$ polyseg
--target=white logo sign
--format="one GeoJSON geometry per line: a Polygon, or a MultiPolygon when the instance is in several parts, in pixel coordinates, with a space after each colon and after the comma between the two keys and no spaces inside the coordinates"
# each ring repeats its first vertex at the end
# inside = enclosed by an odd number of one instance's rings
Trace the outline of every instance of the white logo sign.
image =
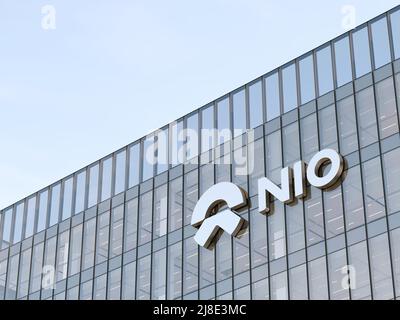
{"type": "MultiPolygon", "coordinates": [[[[259,212],[265,214],[270,212],[269,203],[269,195],[273,196],[280,201],[288,204],[292,202],[297,198],[302,198],[307,195],[306,180],[313,186],[321,189],[325,189],[336,184],[343,173],[344,165],[343,157],[334,150],[330,149],[324,149],[316,154],[310,161],[308,165],[301,161],[295,163],[292,168],[286,167],[281,170],[281,180],[280,187],[267,178],[262,178],[258,180],[258,186],[259,212]],[[328,172],[324,172],[323,167],[329,163],[330,165],[328,172]]],[[[229,182],[224,182],[215,185],[206,191],[195,206],[191,222],[192,226],[199,228],[194,238],[199,245],[209,249],[217,239],[218,234],[221,229],[233,236],[237,236],[245,223],[245,220],[234,212],[247,206],[248,202],[246,192],[236,185],[229,182]],[[228,208],[218,212],[226,204],[228,208]]]]}

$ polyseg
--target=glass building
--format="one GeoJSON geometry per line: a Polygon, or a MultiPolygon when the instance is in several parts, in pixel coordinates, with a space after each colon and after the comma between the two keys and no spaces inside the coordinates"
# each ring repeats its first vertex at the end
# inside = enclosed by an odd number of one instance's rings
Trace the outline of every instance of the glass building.
{"type": "Polygon", "coordinates": [[[399,122],[400,86],[400,6],[336,38],[139,140],[113,153],[1,211],[0,220],[0,299],[313,299],[395,299],[400,297],[400,149],[399,122]],[[322,191],[308,185],[308,197],[290,206],[276,200],[271,215],[259,214],[257,206],[257,180],[265,176],[279,184],[281,169],[301,159],[307,162],[316,152],[326,148],[336,149],[345,159],[345,172],[338,187],[322,191]],[[223,233],[211,250],[198,246],[193,237],[197,230],[190,225],[191,215],[198,199],[208,188],[221,181],[231,181],[247,191],[252,206],[239,213],[248,223],[239,238],[223,233]]]}

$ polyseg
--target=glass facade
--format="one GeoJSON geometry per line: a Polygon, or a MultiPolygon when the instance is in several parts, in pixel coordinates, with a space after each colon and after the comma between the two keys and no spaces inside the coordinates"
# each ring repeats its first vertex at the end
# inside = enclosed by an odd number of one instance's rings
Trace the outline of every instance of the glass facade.
{"type": "Polygon", "coordinates": [[[395,299],[400,297],[400,153],[399,118],[400,88],[399,9],[395,9],[339,37],[188,115],[1,211],[0,220],[0,299],[273,299],[395,299]],[[307,162],[317,151],[326,148],[335,149],[345,157],[345,171],[340,184],[324,191],[307,185],[308,196],[293,205],[286,205],[276,200],[272,202],[273,212],[268,216],[258,213],[257,179],[265,176],[280,184],[280,170],[301,159],[307,162]],[[193,239],[196,229],[189,224],[198,199],[208,188],[221,181],[232,181],[248,192],[251,206],[239,214],[248,222],[240,237],[234,239],[224,232],[211,250],[199,247],[193,239]]]}

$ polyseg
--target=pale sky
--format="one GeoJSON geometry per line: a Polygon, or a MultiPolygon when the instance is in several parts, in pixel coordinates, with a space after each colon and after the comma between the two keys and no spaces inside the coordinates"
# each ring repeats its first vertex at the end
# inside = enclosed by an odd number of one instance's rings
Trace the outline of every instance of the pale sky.
{"type": "Polygon", "coordinates": [[[338,0],[332,1],[310,0],[297,1],[279,0],[148,0],[144,1],[128,0],[0,0],[0,208],[4,208],[121,147],[172,121],[346,31],[349,6],[354,6],[357,25],[399,4],[400,0],[338,0]],[[41,12],[44,5],[52,5],[55,11],[55,29],[43,29],[42,24],[45,15],[41,12]]]}

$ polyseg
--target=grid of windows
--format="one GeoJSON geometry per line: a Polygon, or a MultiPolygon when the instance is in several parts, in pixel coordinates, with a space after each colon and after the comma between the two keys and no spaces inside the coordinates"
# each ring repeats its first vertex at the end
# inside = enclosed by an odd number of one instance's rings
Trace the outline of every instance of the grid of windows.
{"type": "Polygon", "coordinates": [[[336,39],[176,122],[124,148],[1,212],[0,227],[0,299],[214,299],[351,299],[391,299],[400,296],[400,172],[397,165],[400,158],[399,119],[400,61],[398,47],[391,41],[399,38],[400,15],[396,9],[336,39]],[[324,148],[333,148],[345,156],[347,165],[342,184],[335,189],[324,191],[309,187],[309,196],[291,207],[274,201],[274,213],[266,218],[257,212],[257,179],[265,175],[278,183],[280,179],[280,169],[300,159],[308,161],[315,152],[324,148]],[[199,247],[193,240],[195,229],[190,226],[190,218],[198,198],[209,186],[222,181],[233,181],[249,193],[253,207],[241,213],[249,223],[245,233],[237,240],[223,234],[213,252],[199,247]],[[241,135],[249,129],[254,129],[254,141],[243,143],[250,135],[241,135]],[[353,285],[343,286],[344,276],[353,285]],[[246,175],[235,174],[244,167],[246,175]],[[200,129],[209,130],[196,136],[200,129]]]}

